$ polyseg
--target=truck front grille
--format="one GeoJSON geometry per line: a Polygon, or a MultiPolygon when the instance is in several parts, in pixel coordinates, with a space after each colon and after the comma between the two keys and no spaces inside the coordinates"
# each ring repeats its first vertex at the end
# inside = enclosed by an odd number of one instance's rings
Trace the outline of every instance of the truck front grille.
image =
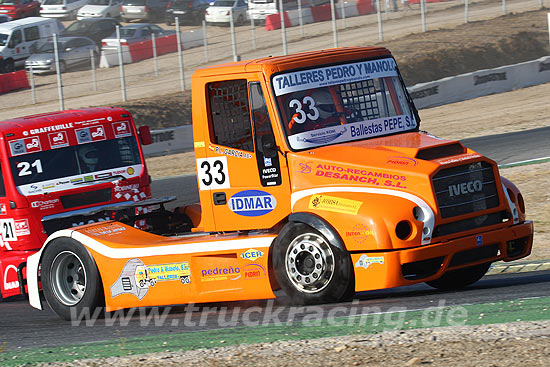
{"type": "Polygon", "coordinates": [[[492,165],[486,162],[476,162],[460,166],[443,169],[438,172],[432,179],[438,205],[442,218],[447,218],[482,211],[499,206],[499,198],[492,165]]]}
{"type": "Polygon", "coordinates": [[[87,192],[68,195],[62,196],[60,198],[64,208],[68,209],[88,205],[98,204],[106,202],[111,201],[112,189],[110,188],[105,189],[87,192]]]}

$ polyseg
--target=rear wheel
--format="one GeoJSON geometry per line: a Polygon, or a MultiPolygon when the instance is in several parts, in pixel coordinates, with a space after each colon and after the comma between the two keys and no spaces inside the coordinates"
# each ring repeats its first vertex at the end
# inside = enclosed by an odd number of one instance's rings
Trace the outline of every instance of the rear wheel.
{"type": "Polygon", "coordinates": [[[97,308],[103,306],[103,291],[99,273],[95,262],[87,250],[81,243],[69,238],[58,238],[48,245],[44,253],[41,265],[42,272],[41,277],[43,292],[46,299],[52,310],[65,320],[71,320],[71,316],[77,317],[89,311],[89,315],[93,315],[97,308]]]}
{"type": "Polygon", "coordinates": [[[461,269],[446,272],[443,276],[438,279],[431,281],[425,283],[435,288],[445,290],[453,290],[463,288],[476,282],[484,276],[492,263],[485,263],[461,269]]]}
{"type": "Polygon", "coordinates": [[[67,69],[66,62],[62,60],[59,63],[60,67],[60,71],[61,73],[65,73],[67,69]]]}
{"type": "Polygon", "coordinates": [[[350,296],[350,289],[354,288],[353,270],[349,254],[345,251],[330,244],[324,236],[312,227],[299,223],[289,223],[283,229],[279,235],[274,246],[273,263],[277,279],[282,288],[295,303],[306,304],[328,303],[341,301],[350,296]]]}

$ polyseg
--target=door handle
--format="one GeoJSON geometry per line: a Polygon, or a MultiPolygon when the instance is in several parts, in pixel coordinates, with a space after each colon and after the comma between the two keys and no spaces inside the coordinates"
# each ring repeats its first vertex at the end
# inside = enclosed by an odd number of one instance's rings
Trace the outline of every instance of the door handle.
{"type": "Polygon", "coordinates": [[[227,204],[225,192],[215,192],[214,194],[213,192],[213,197],[214,205],[225,205],[227,204]]]}

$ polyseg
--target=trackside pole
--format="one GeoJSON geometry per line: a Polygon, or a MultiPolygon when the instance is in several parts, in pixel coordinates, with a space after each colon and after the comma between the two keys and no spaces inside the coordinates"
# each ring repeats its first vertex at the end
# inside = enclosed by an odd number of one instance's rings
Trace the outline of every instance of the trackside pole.
{"type": "Polygon", "coordinates": [[[156,38],[154,33],[153,32],[151,36],[152,44],[153,57],[154,65],[154,73],[155,77],[158,77],[158,59],[157,55],[156,38]]]}
{"type": "Polygon", "coordinates": [[[340,4],[341,4],[341,17],[343,21],[343,26],[345,30],[347,27],[346,15],[345,4],[345,0],[342,0],[340,4]]]}
{"type": "Polygon", "coordinates": [[[231,7],[229,11],[230,13],[230,27],[232,42],[233,60],[234,62],[238,61],[237,49],[234,23],[233,14],[233,10],[231,7]]]}
{"type": "Polygon", "coordinates": [[[376,0],[377,16],[378,22],[379,40],[379,41],[383,41],[383,32],[382,21],[380,5],[380,0],[376,0]]]}
{"type": "Polygon", "coordinates": [[[254,19],[251,18],[250,21],[251,22],[252,44],[253,50],[256,50],[256,39],[255,28],[254,19]]]}
{"type": "Polygon", "coordinates": [[[298,0],[298,6],[299,22],[301,34],[301,38],[304,38],[305,34],[304,33],[303,16],[302,11],[302,0],[298,0]]]}
{"type": "Polygon", "coordinates": [[[332,21],[333,35],[333,44],[335,48],[338,47],[338,38],[337,29],[336,16],[335,5],[334,0],[330,0],[331,10],[332,21]]]}
{"type": "Polygon", "coordinates": [[[207,36],[206,21],[204,20],[202,21],[203,37],[203,41],[205,58],[205,62],[208,62],[209,58],[208,51],[208,41],[207,36]]]}
{"type": "Polygon", "coordinates": [[[90,50],[90,58],[91,62],[92,76],[93,90],[96,91],[97,91],[97,83],[96,68],[94,54],[93,50],[90,50]]]}
{"type": "Polygon", "coordinates": [[[177,44],[178,52],[179,66],[180,72],[181,86],[181,90],[185,92],[185,80],[184,69],[183,58],[181,40],[181,36],[179,22],[179,17],[176,17],[175,20],[176,26],[177,44]]]}
{"type": "Polygon", "coordinates": [[[506,0],[502,0],[502,7],[503,15],[506,15],[507,13],[506,0]]]}
{"type": "Polygon", "coordinates": [[[469,0],[465,0],[465,7],[464,22],[467,23],[469,22],[469,0]]]}
{"type": "Polygon", "coordinates": [[[58,89],[59,101],[60,110],[64,110],[64,100],[62,84],[62,80],[60,68],[59,50],[58,47],[58,38],[57,33],[53,35],[54,48],[54,52],[56,68],[57,80],[58,89]]]}
{"type": "Polygon", "coordinates": [[[422,32],[426,32],[426,14],[425,16],[426,10],[426,1],[424,0],[420,0],[421,10],[421,18],[422,28],[422,32]]]}
{"type": "Polygon", "coordinates": [[[284,55],[288,55],[287,43],[286,36],[286,31],[284,15],[283,1],[279,0],[279,11],[281,23],[282,38],[283,46],[283,53],[284,55]]]}
{"type": "Polygon", "coordinates": [[[31,88],[32,102],[34,104],[36,104],[36,95],[35,84],[34,80],[33,69],[32,65],[29,65],[30,69],[30,77],[29,75],[31,88]]]}
{"type": "Polygon", "coordinates": [[[116,25],[116,33],[118,48],[118,56],[121,82],[122,100],[125,101],[127,100],[126,95],[125,79],[124,66],[122,51],[122,48],[120,36],[120,26],[116,25]]]}
{"type": "Polygon", "coordinates": [[[547,13],[548,21],[549,38],[549,47],[550,45],[550,13],[547,13]]]}

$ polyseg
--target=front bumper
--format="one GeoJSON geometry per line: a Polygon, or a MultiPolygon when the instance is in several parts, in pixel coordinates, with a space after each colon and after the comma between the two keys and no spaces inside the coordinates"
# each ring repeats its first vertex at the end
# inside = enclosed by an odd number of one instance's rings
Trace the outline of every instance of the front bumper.
{"type": "Polygon", "coordinates": [[[459,238],[446,242],[435,243],[416,248],[372,253],[352,253],[351,258],[353,262],[355,275],[355,291],[363,291],[389,288],[408,285],[433,280],[438,278],[448,271],[488,262],[516,260],[528,256],[531,252],[533,237],[533,224],[531,220],[509,227],[459,238]]]}

